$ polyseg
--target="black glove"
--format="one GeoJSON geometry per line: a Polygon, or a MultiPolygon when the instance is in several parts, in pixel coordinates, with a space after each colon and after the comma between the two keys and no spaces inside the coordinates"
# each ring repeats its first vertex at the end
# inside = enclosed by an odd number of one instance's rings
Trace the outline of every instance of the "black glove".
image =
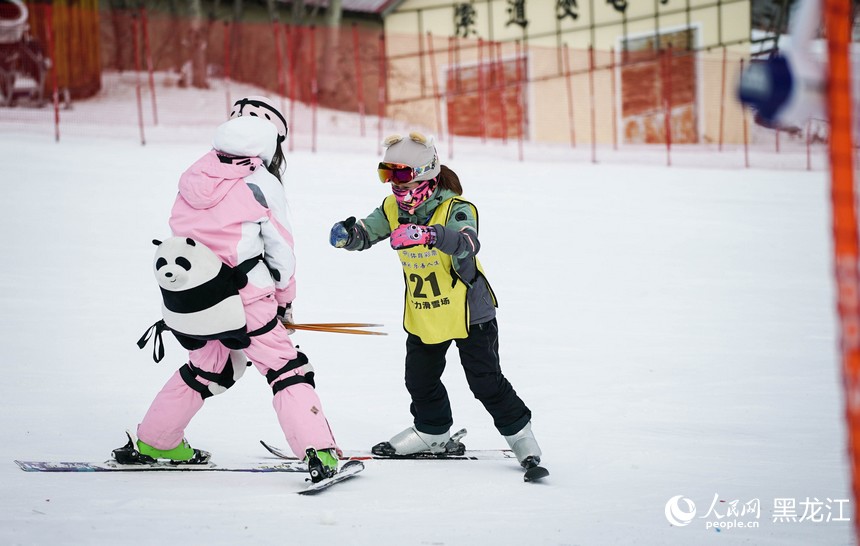
{"type": "Polygon", "coordinates": [[[330,243],[333,247],[340,248],[346,247],[353,241],[353,234],[352,230],[356,222],[355,217],[350,217],[345,220],[337,223],[331,228],[330,235],[330,243]]]}

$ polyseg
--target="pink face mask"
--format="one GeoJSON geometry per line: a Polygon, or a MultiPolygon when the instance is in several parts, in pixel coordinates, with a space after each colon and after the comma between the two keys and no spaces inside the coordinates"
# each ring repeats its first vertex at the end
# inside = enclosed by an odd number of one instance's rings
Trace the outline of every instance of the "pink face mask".
{"type": "Polygon", "coordinates": [[[416,208],[430,197],[434,191],[436,186],[436,180],[432,179],[423,181],[417,186],[411,190],[401,189],[392,183],[392,189],[399,207],[413,215],[416,208]]]}

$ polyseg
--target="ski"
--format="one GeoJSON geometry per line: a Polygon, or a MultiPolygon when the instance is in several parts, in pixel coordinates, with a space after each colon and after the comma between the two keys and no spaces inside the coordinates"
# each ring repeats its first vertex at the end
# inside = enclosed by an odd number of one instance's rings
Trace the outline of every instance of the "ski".
{"type": "Polygon", "coordinates": [[[245,472],[258,473],[281,472],[308,472],[307,466],[304,462],[296,461],[287,461],[275,464],[269,463],[254,463],[239,465],[220,465],[215,463],[197,464],[181,464],[165,463],[143,464],[120,464],[113,460],[108,460],[104,462],[86,462],[76,461],[66,462],[44,461],[22,461],[16,460],[15,463],[23,470],[29,472],[144,472],[153,471],[172,472],[181,471],[204,472],[245,472]]]}
{"type": "Polygon", "coordinates": [[[312,483],[304,489],[297,492],[302,495],[314,495],[336,484],[354,477],[365,469],[365,465],[359,460],[349,460],[338,469],[337,473],[330,477],[322,480],[318,482],[312,483]]]}
{"type": "Polygon", "coordinates": [[[533,482],[541,480],[549,475],[549,471],[544,467],[536,465],[526,469],[524,475],[524,482],[533,482]]]}
{"type": "MultiPolygon", "coordinates": [[[[377,445],[370,451],[344,451],[340,460],[488,460],[515,459],[515,455],[510,449],[496,450],[467,450],[460,440],[467,434],[466,429],[462,429],[451,435],[445,446],[445,451],[435,453],[423,452],[406,455],[396,454],[388,442],[384,442],[377,445]]],[[[279,458],[287,460],[296,460],[296,458],[282,449],[260,440],[261,445],[272,454],[279,458]]]]}
{"type": "MultiPolygon", "coordinates": [[[[355,450],[344,450],[341,460],[353,461],[372,460],[469,460],[473,461],[480,460],[493,460],[516,459],[512,451],[507,449],[499,449],[497,450],[467,450],[461,455],[452,455],[444,453],[419,453],[411,455],[397,455],[391,456],[375,455],[369,451],[355,450]]],[[[261,445],[271,454],[281,459],[294,461],[298,459],[282,449],[260,440],[261,445]]]]}

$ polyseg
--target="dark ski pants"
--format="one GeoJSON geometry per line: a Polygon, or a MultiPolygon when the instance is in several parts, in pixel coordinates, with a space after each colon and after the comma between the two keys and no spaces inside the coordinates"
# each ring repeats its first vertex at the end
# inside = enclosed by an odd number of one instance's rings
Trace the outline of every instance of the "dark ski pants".
{"type": "MultiPolygon", "coordinates": [[[[520,431],[531,420],[531,412],[501,372],[498,353],[498,328],[496,319],[481,324],[471,325],[468,338],[455,340],[470,390],[492,417],[495,426],[502,435],[511,435],[520,431]]],[[[446,363],[445,355],[451,344],[451,340],[436,344],[424,344],[418,336],[409,334],[406,343],[405,382],[412,399],[410,408],[416,429],[427,434],[441,434],[449,430],[453,423],[451,408],[447,392],[441,380],[446,363]]]]}

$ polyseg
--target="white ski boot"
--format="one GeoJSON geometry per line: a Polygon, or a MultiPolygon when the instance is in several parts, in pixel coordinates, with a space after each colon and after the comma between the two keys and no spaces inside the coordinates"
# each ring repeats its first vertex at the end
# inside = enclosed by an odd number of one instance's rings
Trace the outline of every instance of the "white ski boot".
{"type": "Polygon", "coordinates": [[[526,470],[525,481],[535,481],[541,479],[549,474],[547,470],[540,466],[540,458],[542,453],[531,429],[531,422],[529,421],[520,431],[512,435],[504,436],[508,444],[522,467],[526,470]]]}
{"type": "Polygon", "coordinates": [[[437,435],[423,433],[411,427],[394,436],[389,442],[382,442],[374,446],[371,451],[376,455],[390,457],[405,457],[418,456],[422,454],[443,457],[449,455],[462,455],[466,447],[458,440],[466,434],[464,429],[452,437],[449,431],[437,435]]]}

